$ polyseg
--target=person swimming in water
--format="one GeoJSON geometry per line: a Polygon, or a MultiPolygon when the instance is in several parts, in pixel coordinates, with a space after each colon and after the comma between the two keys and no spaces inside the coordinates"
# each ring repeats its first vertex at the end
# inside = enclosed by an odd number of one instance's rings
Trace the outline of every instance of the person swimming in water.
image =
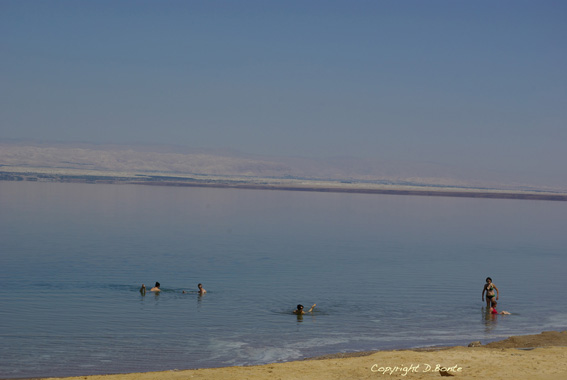
{"type": "Polygon", "coordinates": [[[203,287],[201,283],[199,283],[198,286],[199,291],[199,295],[203,295],[207,292],[206,291],[203,287]]]}
{"type": "Polygon", "coordinates": [[[482,301],[484,301],[485,299],[485,294],[486,292],[486,305],[487,309],[490,308],[492,300],[493,300],[495,296],[497,301],[499,298],[499,291],[497,287],[492,283],[492,279],[489,277],[486,278],[486,283],[483,288],[482,295],[482,301]],[[496,290],[496,295],[495,293],[496,290]]]}
{"type": "MultiPolygon", "coordinates": [[[[297,309],[293,311],[293,314],[300,315],[306,314],[306,313],[304,310],[304,306],[300,304],[298,306],[297,304],[297,309]]],[[[308,313],[312,313],[314,308],[316,305],[317,304],[313,304],[311,308],[307,311],[308,313]]]]}
{"type": "Polygon", "coordinates": [[[145,284],[142,284],[142,285],[139,291],[140,291],[141,294],[144,295],[146,294],[146,289],[145,284]]]}
{"type": "Polygon", "coordinates": [[[159,292],[161,290],[160,287],[160,283],[158,282],[156,282],[154,287],[150,289],[152,290],[149,291],[155,292],[159,292]]]}
{"type": "Polygon", "coordinates": [[[509,315],[512,314],[506,311],[499,312],[496,310],[497,302],[498,301],[492,300],[491,302],[491,306],[489,310],[489,313],[492,314],[509,315]]]}

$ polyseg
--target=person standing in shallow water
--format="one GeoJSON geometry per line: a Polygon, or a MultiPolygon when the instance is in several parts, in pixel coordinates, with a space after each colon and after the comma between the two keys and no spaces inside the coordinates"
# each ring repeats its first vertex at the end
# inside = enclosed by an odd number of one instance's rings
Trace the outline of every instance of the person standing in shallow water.
{"type": "Polygon", "coordinates": [[[486,278],[486,283],[484,286],[482,293],[482,301],[484,301],[485,299],[485,294],[486,292],[486,305],[487,309],[491,307],[491,304],[493,299],[498,300],[499,298],[499,291],[497,287],[492,283],[492,279],[489,277],[486,278]],[[496,295],[495,293],[496,290],[496,295]]]}

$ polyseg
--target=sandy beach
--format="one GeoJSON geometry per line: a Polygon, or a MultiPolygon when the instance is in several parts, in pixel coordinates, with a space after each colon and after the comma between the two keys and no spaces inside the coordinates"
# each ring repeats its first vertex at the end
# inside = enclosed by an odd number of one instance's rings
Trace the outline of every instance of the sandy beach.
{"type": "Polygon", "coordinates": [[[258,366],[235,367],[124,374],[71,377],[66,379],[106,380],[131,379],[153,380],[172,379],[251,379],[310,379],[314,380],[345,379],[430,379],[442,377],[451,377],[463,379],[489,379],[493,380],[506,379],[567,379],[567,331],[558,332],[550,331],[536,335],[516,336],[500,341],[474,347],[458,347],[412,350],[381,351],[370,353],[339,354],[299,361],[270,364],[258,366]]]}

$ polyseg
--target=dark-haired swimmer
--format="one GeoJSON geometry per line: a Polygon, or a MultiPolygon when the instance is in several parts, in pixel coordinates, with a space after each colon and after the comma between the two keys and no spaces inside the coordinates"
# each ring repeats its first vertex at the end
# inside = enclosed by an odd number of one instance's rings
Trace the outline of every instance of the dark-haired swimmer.
{"type": "MultiPolygon", "coordinates": [[[[299,304],[298,306],[297,304],[297,309],[293,311],[293,314],[300,315],[306,314],[306,312],[305,313],[304,309],[303,305],[299,304]]],[[[313,312],[313,310],[316,305],[317,304],[313,304],[311,308],[307,311],[309,313],[313,312]]]]}
{"type": "Polygon", "coordinates": [[[156,282],[154,287],[150,289],[152,290],[149,291],[155,292],[159,292],[161,290],[160,287],[160,283],[158,282],[156,282]]]}
{"type": "Polygon", "coordinates": [[[495,296],[497,301],[499,298],[499,291],[497,287],[492,283],[492,279],[489,277],[486,278],[486,283],[484,286],[482,293],[482,301],[484,301],[485,299],[485,293],[486,291],[486,305],[487,309],[490,308],[492,300],[493,300],[495,296]],[[494,291],[496,291],[496,296],[494,292],[494,291]]]}

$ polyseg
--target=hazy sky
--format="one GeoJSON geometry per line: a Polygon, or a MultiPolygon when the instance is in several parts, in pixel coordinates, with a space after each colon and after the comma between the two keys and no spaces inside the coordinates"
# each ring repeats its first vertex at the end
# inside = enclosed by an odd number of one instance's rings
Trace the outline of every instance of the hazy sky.
{"type": "Polygon", "coordinates": [[[376,1],[100,1],[48,1],[0,0],[0,138],[32,138],[49,140],[121,143],[171,143],[203,148],[230,148],[249,153],[319,157],[342,155],[372,158],[438,162],[567,177],[567,1],[460,1],[456,0],[376,1]]]}

